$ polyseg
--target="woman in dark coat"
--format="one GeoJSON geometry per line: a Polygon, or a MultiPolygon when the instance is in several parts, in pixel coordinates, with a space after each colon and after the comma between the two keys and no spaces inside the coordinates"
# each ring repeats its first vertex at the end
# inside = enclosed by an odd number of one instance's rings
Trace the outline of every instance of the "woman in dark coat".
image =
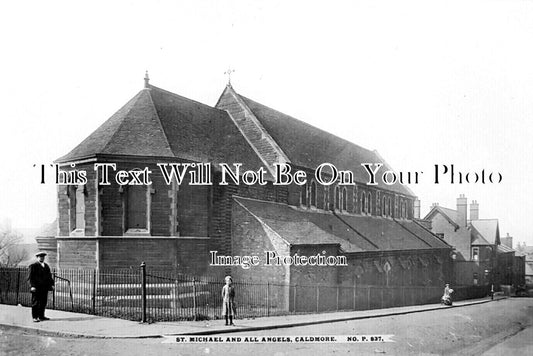
{"type": "Polygon", "coordinates": [[[225,318],[226,324],[224,325],[234,325],[233,322],[233,318],[236,314],[234,300],[235,296],[235,292],[234,288],[232,284],[232,280],[231,276],[225,276],[225,283],[226,283],[222,289],[223,309],[222,313],[225,318]],[[228,323],[228,317],[229,319],[229,324],[228,323]]]}

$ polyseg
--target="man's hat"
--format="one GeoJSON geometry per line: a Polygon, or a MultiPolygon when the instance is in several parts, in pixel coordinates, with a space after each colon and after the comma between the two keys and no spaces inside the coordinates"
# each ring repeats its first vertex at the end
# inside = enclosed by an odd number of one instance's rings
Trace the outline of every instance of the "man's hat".
{"type": "Polygon", "coordinates": [[[47,254],[47,253],[43,251],[40,251],[36,253],[35,256],[37,257],[42,256],[46,256],[47,254]]]}

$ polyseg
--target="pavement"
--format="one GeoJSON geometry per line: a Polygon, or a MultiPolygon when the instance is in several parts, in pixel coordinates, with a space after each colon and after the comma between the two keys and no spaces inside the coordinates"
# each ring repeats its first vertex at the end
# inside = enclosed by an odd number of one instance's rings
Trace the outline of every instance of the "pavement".
{"type": "Polygon", "coordinates": [[[225,326],[223,320],[160,322],[149,324],[126,320],[55,310],[47,310],[46,315],[51,319],[48,321],[34,323],[31,317],[31,308],[27,307],[0,304],[0,324],[29,330],[44,334],[67,336],[97,338],[157,338],[166,335],[208,335],[239,332],[263,330],[301,326],[398,315],[436,310],[446,308],[458,308],[483,303],[496,302],[506,297],[498,296],[493,299],[487,298],[455,302],[451,307],[438,304],[431,304],[359,311],[334,312],[318,314],[304,314],[266,317],[249,319],[234,319],[235,326],[225,326]]]}

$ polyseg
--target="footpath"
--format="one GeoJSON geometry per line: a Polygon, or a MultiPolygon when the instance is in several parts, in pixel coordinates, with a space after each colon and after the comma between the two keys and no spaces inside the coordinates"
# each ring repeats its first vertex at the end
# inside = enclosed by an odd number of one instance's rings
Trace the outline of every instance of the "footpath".
{"type": "Polygon", "coordinates": [[[318,314],[304,314],[266,317],[249,319],[234,319],[235,326],[225,326],[223,320],[161,322],[149,324],[131,321],[84,314],[53,310],[47,310],[46,315],[52,320],[34,323],[31,317],[31,308],[27,307],[0,304],[0,324],[13,327],[36,331],[40,333],[64,336],[99,338],[156,338],[165,335],[208,335],[284,328],[317,324],[399,315],[450,308],[458,308],[483,303],[496,302],[506,297],[495,296],[494,300],[487,298],[455,302],[453,306],[445,306],[438,304],[433,304],[358,311],[334,312],[318,314]]]}

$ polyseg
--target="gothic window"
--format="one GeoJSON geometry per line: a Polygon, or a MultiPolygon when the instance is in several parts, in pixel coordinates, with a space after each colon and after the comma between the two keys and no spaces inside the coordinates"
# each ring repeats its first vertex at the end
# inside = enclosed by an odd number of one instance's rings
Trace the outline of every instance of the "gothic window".
{"type": "Polygon", "coordinates": [[[314,207],[318,206],[317,205],[317,190],[316,183],[314,180],[311,182],[310,193],[310,205],[314,207]]]}
{"type": "Polygon", "coordinates": [[[341,200],[340,190],[338,186],[336,186],[335,189],[335,209],[340,211],[341,205],[340,199],[341,200]]]}
{"type": "Polygon", "coordinates": [[[390,197],[389,196],[388,203],[388,215],[392,217],[393,211],[392,201],[390,197]]]}
{"type": "Polygon", "coordinates": [[[305,184],[301,186],[301,189],[300,202],[302,206],[306,206],[307,204],[307,184],[305,184]]]}
{"type": "Polygon", "coordinates": [[[330,208],[329,203],[329,188],[328,186],[324,186],[324,208],[325,210],[329,210],[330,208]]]}
{"type": "Polygon", "coordinates": [[[371,215],[372,213],[372,194],[370,193],[368,193],[368,201],[367,199],[368,206],[367,213],[371,215]]]}
{"type": "Polygon", "coordinates": [[[366,196],[365,192],[362,192],[361,197],[361,213],[365,213],[366,211],[366,196]]]}
{"type": "Polygon", "coordinates": [[[352,208],[353,206],[353,211],[351,212],[356,213],[357,213],[356,209],[357,205],[357,187],[354,187],[353,192],[353,203],[352,208]]]}
{"type": "Polygon", "coordinates": [[[344,187],[342,193],[342,209],[343,211],[347,211],[347,191],[346,187],[344,187]]]}

